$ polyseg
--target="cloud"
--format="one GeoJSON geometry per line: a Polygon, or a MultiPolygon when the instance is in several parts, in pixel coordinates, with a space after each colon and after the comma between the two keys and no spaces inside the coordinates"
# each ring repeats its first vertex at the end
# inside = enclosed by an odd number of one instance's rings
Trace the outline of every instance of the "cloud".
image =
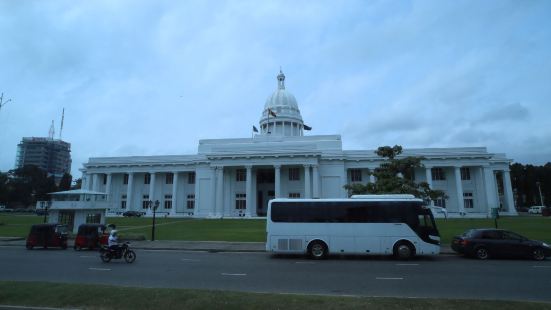
{"type": "Polygon", "coordinates": [[[548,60],[551,51],[550,2],[471,1],[441,2],[414,1],[397,3],[354,1],[287,2],[225,1],[178,2],[113,1],[0,1],[0,35],[5,43],[0,51],[0,91],[14,100],[0,111],[0,171],[13,168],[17,143],[25,136],[45,136],[53,118],[58,128],[62,109],[66,109],[63,138],[72,143],[73,173],[91,156],[195,154],[198,139],[250,137],[251,125],[257,124],[266,98],[275,90],[279,65],[284,67],[287,88],[296,96],[304,121],[315,129],[310,134],[342,134],[344,148],[374,148],[382,144],[400,144],[411,147],[487,146],[491,152],[504,152],[520,159],[551,158],[543,133],[549,132],[551,64],[548,60]]]}

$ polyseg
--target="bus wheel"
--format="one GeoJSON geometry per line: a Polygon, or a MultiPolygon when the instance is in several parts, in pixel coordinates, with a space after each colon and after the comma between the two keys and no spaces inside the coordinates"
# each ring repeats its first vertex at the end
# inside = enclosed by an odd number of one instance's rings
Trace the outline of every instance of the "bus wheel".
{"type": "Polygon", "coordinates": [[[311,242],[308,247],[308,252],[311,258],[316,259],[322,259],[326,257],[327,255],[327,247],[325,243],[321,241],[316,240],[316,241],[311,242]]]}
{"type": "Polygon", "coordinates": [[[412,258],[414,255],[414,249],[412,245],[406,242],[400,242],[394,246],[394,256],[400,259],[405,260],[412,258]]]}

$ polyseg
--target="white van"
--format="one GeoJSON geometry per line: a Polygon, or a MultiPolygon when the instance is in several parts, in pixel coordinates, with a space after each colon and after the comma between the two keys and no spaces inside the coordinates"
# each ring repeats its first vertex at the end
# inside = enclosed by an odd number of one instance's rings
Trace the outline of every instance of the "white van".
{"type": "Polygon", "coordinates": [[[546,207],[543,206],[531,206],[528,211],[529,214],[541,214],[543,209],[546,207]]]}

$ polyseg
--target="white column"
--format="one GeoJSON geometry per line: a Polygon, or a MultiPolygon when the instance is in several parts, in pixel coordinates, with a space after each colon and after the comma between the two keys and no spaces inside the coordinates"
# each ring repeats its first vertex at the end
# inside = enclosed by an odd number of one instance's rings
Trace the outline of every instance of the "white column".
{"type": "MultiPolygon", "coordinates": [[[[149,200],[153,202],[153,204],[154,204],[156,200],[155,197],[155,189],[156,177],[156,173],[154,172],[150,172],[150,175],[149,200]]],[[[152,210],[150,207],[147,211],[148,215],[150,212],[152,215],[152,210]]]]}
{"type": "Polygon", "coordinates": [[[491,217],[492,208],[498,208],[499,206],[497,199],[497,191],[496,182],[493,170],[489,167],[483,167],[484,183],[486,198],[486,203],[488,210],[486,210],[491,217]]]}
{"type": "Polygon", "coordinates": [[[220,166],[216,168],[217,170],[217,176],[216,197],[216,209],[214,215],[214,216],[218,217],[222,217],[223,215],[223,190],[224,184],[223,180],[224,176],[224,167],[220,166]]]}
{"type": "Polygon", "coordinates": [[[94,173],[92,176],[92,190],[97,192],[98,190],[99,192],[99,175],[98,173],[94,173]]]}
{"type": "Polygon", "coordinates": [[[246,169],[246,207],[245,214],[246,218],[251,216],[251,211],[253,206],[252,183],[252,166],[247,164],[246,169]]]}
{"type": "Polygon", "coordinates": [[[95,175],[91,174],[88,174],[88,181],[86,189],[90,190],[91,192],[93,189],[93,176],[95,175]]]}
{"type": "MultiPolygon", "coordinates": [[[[215,212],[216,204],[216,167],[210,167],[211,171],[210,188],[210,200],[211,204],[209,207],[208,217],[213,217],[215,212]]],[[[201,199],[206,199],[202,197],[201,197],[201,199]]]]}
{"type": "Polygon", "coordinates": [[[177,200],[178,194],[178,181],[179,173],[177,172],[173,172],[173,178],[172,197],[172,208],[170,212],[171,215],[175,215],[176,213],[176,209],[178,205],[178,198],[177,200]]]}
{"type": "Polygon", "coordinates": [[[133,201],[132,197],[133,191],[133,184],[134,174],[133,172],[129,172],[128,175],[127,194],[127,209],[130,210],[135,210],[135,208],[133,206],[133,201]]]}
{"type": "Polygon", "coordinates": [[[504,187],[504,191],[508,212],[511,214],[517,214],[516,210],[514,206],[514,201],[511,182],[510,174],[510,170],[504,170],[503,173],[504,187]]]}
{"type": "Polygon", "coordinates": [[[454,169],[455,180],[456,186],[457,201],[458,207],[458,211],[459,211],[461,215],[465,214],[464,204],[463,199],[464,201],[462,183],[461,177],[460,168],[459,166],[455,166],[454,169]]]}
{"type": "Polygon", "coordinates": [[[280,198],[281,196],[281,165],[274,165],[275,173],[275,181],[274,179],[275,185],[275,198],[280,198]]]}
{"type": "Polygon", "coordinates": [[[320,198],[319,195],[319,176],[318,165],[314,165],[312,166],[313,172],[313,191],[312,189],[313,194],[313,198],[320,198]]]}
{"type": "Polygon", "coordinates": [[[112,173],[107,173],[106,189],[105,192],[107,196],[107,200],[110,201],[112,201],[111,189],[112,183],[112,173]]]}
{"type": "Polygon", "coordinates": [[[310,165],[304,165],[304,178],[305,183],[304,187],[305,191],[305,198],[311,198],[311,194],[310,177],[310,165]]]}
{"type": "MultiPolygon", "coordinates": [[[[430,189],[433,190],[432,177],[432,168],[430,167],[426,167],[426,181],[428,184],[430,189]]],[[[431,208],[433,205],[434,207],[434,202],[431,198],[430,203],[431,208]]]]}

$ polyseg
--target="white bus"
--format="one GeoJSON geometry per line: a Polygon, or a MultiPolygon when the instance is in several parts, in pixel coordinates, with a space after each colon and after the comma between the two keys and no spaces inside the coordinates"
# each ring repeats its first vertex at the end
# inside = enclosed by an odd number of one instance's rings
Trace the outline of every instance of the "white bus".
{"type": "Polygon", "coordinates": [[[349,199],[274,199],[269,202],[267,218],[267,235],[266,250],[275,254],[307,254],[316,259],[324,258],[329,254],[393,255],[402,259],[407,259],[417,255],[437,255],[440,250],[440,237],[431,210],[423,206],[423,201],[411,195],[356,195],[349,199]]]}

